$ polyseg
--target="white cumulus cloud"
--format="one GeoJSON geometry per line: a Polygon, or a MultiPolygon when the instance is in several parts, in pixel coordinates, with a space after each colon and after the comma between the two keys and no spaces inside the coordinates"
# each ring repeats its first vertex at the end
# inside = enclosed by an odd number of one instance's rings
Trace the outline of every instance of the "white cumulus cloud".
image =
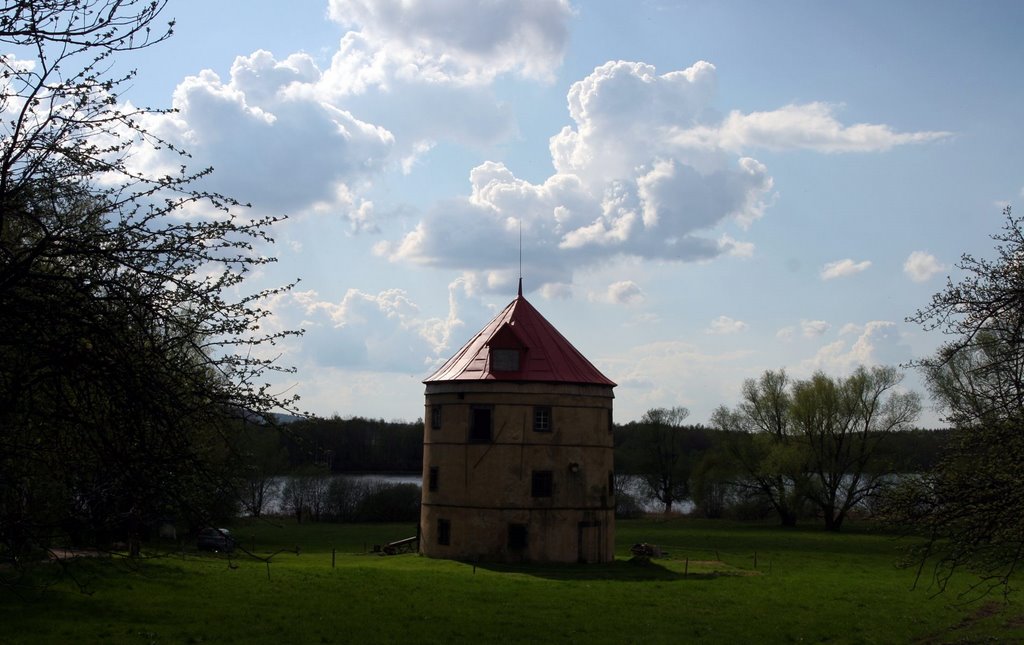
{"type": "Polygon", "coordinates": [[[274,307],[275,316],[292,327],[301,327],[307,330],[300,343],[291,350],[301,356],[292,356],[292,360],[309,362],[326,367],[419,373],[424,372],[444,358],[451,345],[453,332],[463,325],[459,315],[459,296],[465,292],[465,285],[458,279],[450,285],[447,316],[426,316],[403,289],[388,289],[375,294],[349,288],[339,302],[325,299],[313,290],[294,292],[278,300],[274,307]]]}
{"type": "Polygon", "coordinates": [[[545,283],[540,290],[541,295],[545,298],[551,300],[567,300],[571,298],[573,291],[571,285],[563,283],[545,283]]]}
{"type": "MultiPolygon", "coordinates": [[[[226,79],[207,69],[181,80],[172,99],[177,113],[147,117],[147,129],[193,154],[195,168],[211,166],[216,170],[198,186],[250,201],[259,213],[316,213],[347,217],[353,231],[377,231],[376,214],[363,196],[386,171],[415,172],[419,160],[443,141],[481,148],[512,138],[518,130],[511,109],[497,97],[491,84],[497,75],[512,72],[529,79],[550,78],[564,56],[572,10],[566,0],[498,0],[484,4],[467,0],[370,2],[336,0],[330,3],[329,17],[353,28],[340,41],[327,69],[321,69],[311,55],[296,53],[280,58],[264,50],[237,57],[226,79]]],[[[137,169],[156,174],[176,173],[181,160],[172,154],[139,148],[131,162],[137,169]]]]}
{"type": "Polygon", "coordinates": [[[948,137],[952,133],[941,131],[900,133],[883,124],[862,124],[844,125],[835,117],[836,106],[820,102],[798,105],[788,105],[775,110],[754,112],[748,114],[732,111],[716,130],[682,131],[674,135],[681,138],[692,137],[717,139],[717,144],[728,149],[739,150],[762,148],[774,150],[805,149],[828,153],[885,151],[895,146],[927,142],[948,137]]]}
{"type": "Polygon", "coordinates": [[[800,324],[801,332],[805,337],[810,338],[820,337],[832,327],[828,322],[821,320],[802,320],[800,324]]]}
{"type": "Polygon", "coordinates": [[[710,414],[716,402],[733,400],[737,395],[738,385],[751,374],[750,361],[753,351],[732,349],[716,353],[708,352],[695,345],[679,341],[656,341],[632,347],[616,355],[604,356],[590,356],[585,349],[581,348],[609,378],[617,382],[624,393],[619,395],[624,405],[616,408],[616,416],[626,419],[640,417],[648,408],[678,405],[688,406],[699,420],[710,414]]]}
{"type": "MultiPolygon", "coordinates": [[[[360,119],[347,110],[328,103],[291,95],[295,88],[318,82],[319,72],[308,56],[299,53],[280,61],[264,50],[236,59],[226,82],[209,69],[183,80],[174,91],[173,105],[177,113],[150,116],[148,126],[153,132],[191,152],[197,166],[213,166],[214,174],[200,182],[203,187],[250,201],[259,212],[275,213],[326,210],[348,218],[356,230],[372,229],[373,225],[366,221],[367,207],[351,188],[383,171],[390,159],[395,143],[393,135],[385,128],[360,119]]],[[[149,151],[131,158],[130,162],[156,172],[181,162],[173,153],[149,151]]]]}
{"type": "Polygon", "coordinates": [[[923,251],[914,251],[908,257],[903,266],[904,273],[914,282],[925,282],[935,275],[942,272],[946,267],[939,262],[935,256],[923,251]]]}
{"type": "Polygon", "coordinates": [[[859,262],[847,258],[825,264],[821,272],[821,279],[826,280],[851,276],[864,271],[870,267],[872,263],[866,260],[859,262]]]}
{"type": "Polygon", "coordinates": [[[634,282],[630,280],[614,282],[609,285],[606,291],[595,299],[604,302],[615,304],[636,304],[642,302],[645,297],[640,287],[634,282]]]}
{"type": "Polygon", "coordinates": [[[895,364],[907,359],[906,348],[900,346],[895,323],[888,321],[870,321],[862,326],[858,325],[844,325],[844,333],[852,333],[855,337],[852,343],[842,339],[830,343],[820,348],[813,357],[802,362],[800,366],[802,371],[822,370],[834,374],[847,374],[860,365],[869,366],[879,364],[895,364]]]}
{"type": "Polygon", "coordinates": [[[746,225],[761,216],[772,182],[763,163],[720,150],[711,151],[672,144],[663,135],[672,126],[697,122],[710,113],[715,84],[714,66],[702,61],[685,70],[659,74],[652,65],[619,61],[606,63],[570,88],[568,99],[573,123],[551,138],[550,146],[555,173],[539,184],[524,180],[503,164],[485,161],[470,172],[470,195],[439,205],[402,239],[379,247],[378,252],[394,260],[465,269],[487,267],[507,269],[515,259],[521,221],[525,262],[542,274],[541,282],[571,283],[574,270],[619,256],[689,261],[707,259],[723,254],[750,255],[753,246],[723,234],[708,234],[731,221],[746,225]]]}
{"type": "Polygon", "coordinates": [[[528,77],[550,79],[562,60],[568,40],[568,21],[573,13],[567,0],[492,0],[485,2],[472,0],[330,0],[328,14],[334,20],[348,27],[357,27],[367,37],[380,43],[379,49],[399,62],[404,73],[439,79],[448,79],[454,76],[463,82],[486,81],[501,73],[514,71],[528,77]]]}
{"type": "MultiPolygon", "coordinates": [[[[517,259],[518,225],[522,223],[524,249],[534,250],[528,264],[543,275],[542,283],[572,284],[573,271],[621,257],[682,261],[708,260],[725,254],[749,258],[754,246],[722,228],[733,227],[743,230],[761,217],[773,198],[773,181],[765,165],[746,153],[752,148],[809,149],[824,152],[868,152],[941,138],[945,133],[895,133],[888,126],[869,124],[842,125],[829,104],[815,103],[744,115],[735,112],[723,119],[714,107],[718,76],[714,64],[701,60],[687,68],[663,73],[643,62],[608,61],[571,86],[567,95],[570,122],[548,141],[555,173],[540,182],[527,181],[503,163],[483,162],[470,172],[470,194],[438,205],[402,238],[380,245],[376,251],[392,260],[469,270],[509,272],[517,259]]],[[[825,279],[865,270],[871,262],[847,260],[825,267],[825,279]]]]}
{"type": "Polygon", "coordinates": [[[418,156],[425,154],[439,140],[481,147],[512,137],[517,129],[509,107],[497,99],[487,78],[469,84],[447,74],[429,74],[414,64],[395,58],[387,42],[380,42],[358,32],[349,32],[342,40],[328,67],[315,85],[295,89],[293,93],[333,104],[345,105],[350,110],[382,125],[394,134],[399,143],[402,161],[406,169],[411,169],[418,156]]]}
{"type": "Polygon", "coordinates": [[[747,328],[748,324],[742,321],[734,319],[728,316],[722,315],[711,321],[709,326],[704,332],[708,334],[731,334],[740,332],[747,328]]]}

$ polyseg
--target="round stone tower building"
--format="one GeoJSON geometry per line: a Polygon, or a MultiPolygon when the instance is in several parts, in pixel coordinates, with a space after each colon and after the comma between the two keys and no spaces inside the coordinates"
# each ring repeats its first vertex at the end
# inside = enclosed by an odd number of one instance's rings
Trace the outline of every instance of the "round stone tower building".
{"type": "Polygon", "coordinates": [[[494,561],[603,562],[613,560],[614,531],[612,400],[614,383],[604,376],[523,297],[521,285],[517,297],[425,382],[424,474],[419,551],[430,557],[494,561]]]}

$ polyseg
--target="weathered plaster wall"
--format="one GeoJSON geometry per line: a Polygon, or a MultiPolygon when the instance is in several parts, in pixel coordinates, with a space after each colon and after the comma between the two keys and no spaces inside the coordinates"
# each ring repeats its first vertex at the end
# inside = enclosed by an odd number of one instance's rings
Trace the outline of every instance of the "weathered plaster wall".
{"type": "Polygon", "coordinates": [[[445,382],[427,385],[424,438],[424,480],[421,519],[421,553],[434,557],[469,559],[576,562],[582,555],[585,560],[609,561],[614,555],[614,499],[609,485],[613,466],[613,436],[611,430],[612,391],[610,387],[560,384],[470,383],[445,382]],[[489,406],[492,411],[491,442],[469,442],[473,406],[489,406]],[[533,496],[533,471],[551,471],[552,482],[551,497],[533,496]],[[535,406],[551,407],[551,432],[536,432],[533,427],[535,406]],[[509,549],[509,523],[526,525],[526,549],[509,549]],[[438,544],[438,522],[442,518],[450,525],[450,545],[438,544]],[[441,406],[441,428],[432,428],[432,407],[441,406]],[[430,468],[437,468],[437,491],[430,491],[430,468]]]}

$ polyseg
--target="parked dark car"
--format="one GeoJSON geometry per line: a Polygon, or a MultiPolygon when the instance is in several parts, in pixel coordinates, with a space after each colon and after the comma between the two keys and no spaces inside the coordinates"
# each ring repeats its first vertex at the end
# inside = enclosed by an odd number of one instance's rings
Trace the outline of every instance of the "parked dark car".
{"type": "Polygon", "coordinates": [[[197,540],[197,548],[201,550],[207,550],[217,552],[230,552],[235,549],[237,542],[231,534],[229,530],[221,528],[206,528],[200,531],[197,540]]]}

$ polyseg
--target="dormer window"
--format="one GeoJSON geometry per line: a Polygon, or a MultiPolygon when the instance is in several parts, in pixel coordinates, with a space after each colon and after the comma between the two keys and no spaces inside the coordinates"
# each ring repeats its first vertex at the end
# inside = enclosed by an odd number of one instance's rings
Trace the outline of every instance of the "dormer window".
{"type": "Polygon", "coordinates": [[[516,349],[507,349],[491,348],[491,371],[514,372],[520,370],[520,350],[516,349]]]}
{"type": "Polygon", "coordinates": [[[522,371],[523,355],[528,349],[514,328],[514,324],[506,322],[499,327],[488,340],[487,344],[489,348],[489,369],[492,373],[505,372],[518,372],[522,371]]]}

